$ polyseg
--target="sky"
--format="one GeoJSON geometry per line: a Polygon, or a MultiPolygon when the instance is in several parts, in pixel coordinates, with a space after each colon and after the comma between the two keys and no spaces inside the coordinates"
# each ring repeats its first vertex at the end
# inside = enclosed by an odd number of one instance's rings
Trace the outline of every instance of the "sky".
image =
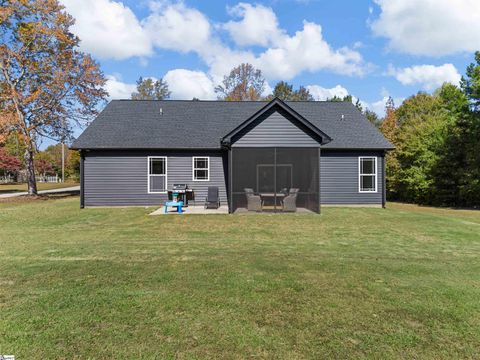
{"type": "Polygon", "coordinates": [[[139,77],[163,78],[169,85],[172,99],[216,99],[214,88],[231,69],[242,62],[249,62],[262,71],[267,81],[266,94],[281,79],[296,86],[305,85],[317,100],[350,94],[361,101],[364,106],[383,116],[385,99],[392,95],[397,106],[406,98],[420,91],[432,92],[445,81],[457,84],[467,65],[473,61],[474,51],[480,48],[480,0],[276,0],[251,2],[191,0],[178,1],[164,0],[61,0],[67,10],[76,20],[73,31],[81,40],[81,49],[92,54],[99,63],[108,80],[106,86],[111,99],[129,98],[139,77]]]}

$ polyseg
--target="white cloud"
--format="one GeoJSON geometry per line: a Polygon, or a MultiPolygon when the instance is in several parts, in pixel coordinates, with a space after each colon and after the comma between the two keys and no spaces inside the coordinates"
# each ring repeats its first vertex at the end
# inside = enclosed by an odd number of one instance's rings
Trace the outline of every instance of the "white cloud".
{"type": "Polygon", "coordinates": [[[449,82],[456,85],[460,82],[461,76],[453,64],[448,63],[440,66],[428,65],[417,65],[410,67],[396,69],[390,66],[388,74],[395,77],[398,81],[404,85],[419,85],[425,90],[432,90],[438,88],[445,82],[449,82]]]}
{"type": "Polygon", "coordinates": [[[474,0],[375,0],[381,11],[380,16],[371,23],[371,28],[376,35],[388,38],[390,47],[399,51],[417,55],[441,56],[466,51],[472,52],[480,48],[480,1],[474,0]]]}
{"type": "Polygon", "coordinates": [[[279,29],[276,15],[271,8],[259,4],[253,5],[242,2],[229,9],[229,15],[236,17],[240,17],[241,21],[229,21],[222,26],[228,31],[230,35],[239,46],[254,45],[268,46],[282,35],[283,31],[279,29]]]}
{"type": "MultiPolygon", "coordinates": [[[[165,0],[150,1],[149,6],[150,13],[140,22],[132,11],[118,0],[62,0],[68,9],[77,19],[76,31],[82,39],[82,47],[99,57],[121,59],[138,56],[141,65],[147,64],[154,48],[170,50],[183,53],[194,52],[208,67],[208,77],[217,85],[233,67],[245,62],[250,63],[262,71],[268,80],[289,80],[303,72],[330,71],[345,75],[362,75],[370,70],[359,52],[349,47],[334,48],[323,38],[322,27],[316,23],[304,21],[303,28],[291,35],[280,27],[276,15],[271,8],[265,6],[240,3],[229,10],[230,14],[237,18],[223,24],[215,24],[204,14],[197,9],[187,6],[183,1],[165,0]],[[221,40],[220,32],[226,29],[237,44],[248,46],[259,45],[262,49],[240,48],[231,47],[221,40]]],[[[178,72],[171,73],[183,81],[195,79],[202,85],[191,91],[211,97],[210,90],[205,90],[206,83],[205,78],[199,79],[198,72],[182,73],[178,72]]],[[[191,94],[179,89],[179,94],[184,93],[191,94]]]]}
{"type": "Polygon", "coordinates": [[[216,99],[213,82],[204,72],[198,71],[194,71],[183,69],[176,69],[167,72],[163,79],[167,82],[170,90],[172,99],[183,99],[190,100],[194,97],[203,100],[216,99]]]}
{"type": "Polygon", "coordinates": [[[315,100],[319,101],[323,101],[332,98],[336,96],[342,98],[348,95],[348,90],[340,85],[336,85],[335,87],[331,88],[325,88],[318,85],[308,85],[306,87],[315,100]]]}
{"type": "Polygon", "coordinates": [[[116,74],[114,75],[106,75],[106,79],[107,79],[105,87],[106,90],[109,94],[109,100],[120,99],[130,99],[131,95],[136,89],[136,84],[130,84],[122,82],[120,75],[116,74]]]}
{"type": "MultiPolygon", "coordinates": [[[[377,101],[371,103],[367,102],[361,102],[364,109],[369,109],[369,110],[374,112],[380,117],[384,117],[385,115],[385,109],[386,103],[389,98],[389,96],[384,94],[383,98],[377,101]]],[[[399,107],[403,102],[405,98],[400,97],[397,97],[393,98],[395,106],[395,107],[399,107]]]]}
{"type": "Polygon", "coordinates": [[[152,53],[151,41],[131,9],[120,2],[109,0],[61,0],[66,9],[76,20],[73,31],[81,40],[81,47],[85,50],[100,58],[124,59],[135,56],[146,56],[152,53]]]}
{"type": "Polygon", "coordinates": [[[202,52],[204,48],[211,40],[211,34],[210,23],[206,16],[196,9],[187,7],[183,2],[173,3],[161,2],[158,1],[150,3],[150,7],[152,14],[145,19],[142,23],[152,40],[157,47],[185,52],[193,51],[202,52]]]}
{"type": "Polygon", "coordinates": [[[267,79],[283,79],[288,80],[305,71],[328,70],[347,75],[363,75],[368,69],[359,52],[346,47],[334,49],[323,39],[321,26],[311,22],[304,22],[303,29],[290,36],[278,26],[277,18],[271,9],[261,5],[253,5],[242,3],[230,9],[230,13],[242,18],[238,21],[231,21],[214,27],[208,18],[196,9],[187,6],[182,2],[172,3],[167,2],[153,2],[151,8],[153,13],[142,22],[157,47],[184,52],[194,51],[210,68],[209,72],[216,83],[235,66],[243,62],[248,62],[262,70],[267,79]],[[257,54],[249,50],[241,50],[233,49],[223,43],[215,33],[216,29],[227,29],[235,41],[242,45],[261,45],[267,49],[257,54]]]}
{"type": "Polygon", "coordinates": [[[330,70],[334,72],[346,75],[362,75],[369,69],[364,63],[360,53],[349,48],[345,47],[335,50],[323,39],[322,30],[321,26],[315,23],[304,21],[303,28],[301,31],[297,31],[294,36],[290,36],[284,35],[271,47],[259,56],[256,62],[257,66],[262,69],[267,77],[274,79],[283,79],[287,80],[291,79],[303,71],[308,71],[313,72],[321,70],[330,70]]]}

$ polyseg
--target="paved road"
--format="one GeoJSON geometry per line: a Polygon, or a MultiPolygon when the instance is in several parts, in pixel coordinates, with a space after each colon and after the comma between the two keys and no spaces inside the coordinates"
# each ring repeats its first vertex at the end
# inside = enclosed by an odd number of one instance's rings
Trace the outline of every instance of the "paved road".
{"type": "MultiPolygon", "coordinates": [[[[59,193],[76,191],[80,191],[80,186],[73,186],[75,187],[70,187],[55,189],[46,190],[38,191],[39,194],[44,194],[59,193]]],[[[16,192],[14,193],[0,194],[0,198],[7,198],[21,196],[28,195],[28,192],[16,192]]]]}

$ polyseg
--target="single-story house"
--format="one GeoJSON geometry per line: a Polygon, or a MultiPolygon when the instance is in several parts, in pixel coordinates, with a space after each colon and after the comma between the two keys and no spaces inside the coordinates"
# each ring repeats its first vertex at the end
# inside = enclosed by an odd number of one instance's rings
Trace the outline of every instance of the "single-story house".
{"type": "Polygon", "coordinates": [[[81,151],[81,206],[160,205],[167,200],[167,192],[174,184],[181,183],[194,190],[196,203],[205,201],[208,186],[218,187],[221,205],[227,205],[230,213],[247,206],[246,188],[263,196],[272,210],[280,210],[279,198],[281,193],[293,188],[297,191],[296,206],[320,213],[320,205],[354,205],[385,206],[385,153],[393,147],[351,102],[285,101],[276,98],[271,101],[246,101],[242,102],[165,100],[161,101],[119,100],[111,101],[71,147],[81,151]]]}

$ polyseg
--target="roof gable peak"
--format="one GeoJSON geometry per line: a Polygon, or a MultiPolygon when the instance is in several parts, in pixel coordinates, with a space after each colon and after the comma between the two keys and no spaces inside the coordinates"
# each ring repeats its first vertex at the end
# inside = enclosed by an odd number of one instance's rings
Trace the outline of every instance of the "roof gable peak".
{"type": "Polygon", "coordinates": [[[278,108],[284,111],[288,114],[300,124],[319,137],[321,140],[320,144],[323,145],[333,140],[325,133],[318,128],[278,97],[277,96],[260,109],[238,126],[227,134],[221,139],[221,145],[229,148],[232,142],[232,137],[238,134],[256,121],[258,118],[274,108],[278,108]]]}

